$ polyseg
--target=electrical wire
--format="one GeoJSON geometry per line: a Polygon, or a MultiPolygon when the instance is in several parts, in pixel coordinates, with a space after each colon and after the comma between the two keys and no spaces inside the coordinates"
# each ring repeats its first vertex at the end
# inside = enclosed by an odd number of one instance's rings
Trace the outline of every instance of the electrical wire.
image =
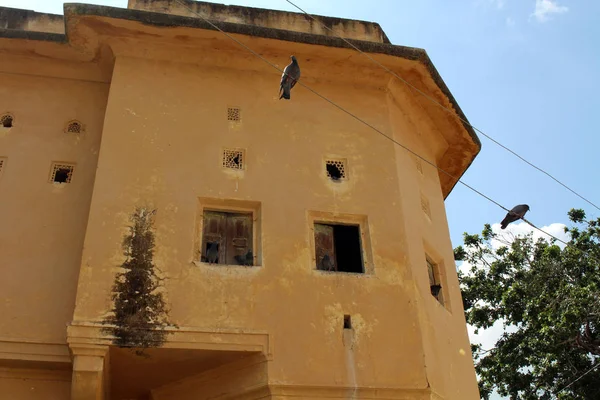
{"type": "Polygon", "coordinates": [[[543,169],[537,166],[506,146],[499,142],[489,135],[471,124],[470,122],[456,114],[455,111],[445,106],[404,79],[396,73],[363,51],[348,40],[338,35],[329,27],[290,0],[284,0],[305,14],[331,32],[337,37],[368,58],[373,62],[404,83],[410,88],[414,90],[435,104],[458,118],[464,123],[494,143],[523,161],[524,162],[534,168],[546,175],[559,184],[600,211],[600,207],[595,204],[571,188],[543,169]]]}
{"type": "MultiPolygon", "coordinates": [[[[409,148],[362,119],[316,91],[305,84],[298,80],[297,84],[303,87],[348,115],[381,135],[407,151],[456,181],[482,197],[506,211],[510,213],[510,210],[488,196],[446,171],[409,148]]],[[[264,62],[283,74],[284,71],[271,62],[237,39],[220,28],[215,24],[191,8],[180,0],[174,0],[193,14],[197,16],[212,27],[217,30],[236,43],[264,62]]],[[[587,252],[573,247],[568,243],[539,228],[527,220],[523,218],[521,219],[535,229],[558,241],[583,253],[589,255],[587,252]]]]}
{"type": "Polygon", "coordinates": [[[578,381],[591,372],[595,369],[600,366],[600,362],[597,362],[594,366],[577,378],[570,383],[566,386],[559,390],[556,394],[557,395],[559,394],[571,386],[578,381]]]}

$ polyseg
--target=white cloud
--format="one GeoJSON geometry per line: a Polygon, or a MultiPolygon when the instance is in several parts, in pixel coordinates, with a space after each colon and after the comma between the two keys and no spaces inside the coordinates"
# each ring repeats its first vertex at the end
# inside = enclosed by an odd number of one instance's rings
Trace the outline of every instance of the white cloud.
{"type": "Polygon", "coordinates": [[[501,337],[504,332],[514,332],[518,329],[514,326],[510,326],[504,327],[504,320],[496,321],[493,326],[487,329],[480,329],[476,335],[475,330],[475,326],[467,325],[469,337],[472,344],[480,344],[483,350],[488,350],[494,347],[499,338],[501,337]]]}
{"type": "MultiPolygon", "coordinates": [[[[524,222],[510,224],[505,230],[500,230],[500,224],[496,223],[492,225],[492,231],[500,236],[500,240],[492,239],[491,246],[495,249],[505,245],[502,241],[511,241],[516,237],[520,237],[533,232],[533,238],[535,242],[538,238],[543,238],[549,241],[553,238],[532,227],[528,224],[524,222]]],[[[552,224],[539,228],[543,231],[555,237],[564,241],[568,241],[569,237],[567,233],[564,232],[565,224],[559,223],[552,223],[552,224]]],[[[563,248],[565,245],[557,241],[556,244],[563,248]]]]}
{"type": "Polygon", "coordinates": [[[558,14],[565,13],[569,10],[568,7],[559,5],[556,0],[536,0],[535,9],[532,15],[534,17],[540,22],[544,22],[548,20],[551,14],[558,14]]]}

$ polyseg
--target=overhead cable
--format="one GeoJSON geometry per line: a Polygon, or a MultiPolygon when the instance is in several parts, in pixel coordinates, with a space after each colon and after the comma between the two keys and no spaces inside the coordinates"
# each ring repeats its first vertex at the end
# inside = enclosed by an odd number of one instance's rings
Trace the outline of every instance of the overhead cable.
{"type": "Polygon", "coordinates": [[[334,30],[300,7],[290,0],[284,0],[305,14],[331,32],[337,37],[359,52],[404,83],[411,89],[417,92],[441,108],[455,116],[467,125],[494,143],[515,156],[530,166],[541,172],[600,211],[600,207],[585,197],[574,190],[548,172],[529,161],[511,149],[476,127],[472,125],[469,121],[459,115],[453,110],[440,103],[435,99],[407,81],[395,72],[376,60],[370,55],[359,48],[348,40],[335,33],[334,30]]]}

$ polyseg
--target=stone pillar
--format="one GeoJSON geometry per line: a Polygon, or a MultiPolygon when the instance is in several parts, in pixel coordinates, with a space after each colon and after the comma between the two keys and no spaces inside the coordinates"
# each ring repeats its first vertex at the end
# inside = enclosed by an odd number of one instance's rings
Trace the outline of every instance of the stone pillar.
{"type": "Polygon", "coordinates": [[[71,389],[71,400],[104,400],[104,374],[105,370],[104,366],[108,350],[108,346],[92,345],[71,345],[71,349],[73,356],[73,367],[71,389]]]}

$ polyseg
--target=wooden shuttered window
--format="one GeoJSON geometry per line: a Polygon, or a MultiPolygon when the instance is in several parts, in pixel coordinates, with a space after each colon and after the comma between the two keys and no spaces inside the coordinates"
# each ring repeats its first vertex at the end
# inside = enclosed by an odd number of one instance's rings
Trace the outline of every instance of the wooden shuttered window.
{"type": "Polygon", "coordinates": [[[337,271],[337,266],[335,254],[334,237],[334,226],[315,223],[314,225],[315,239],[315,248],[317,269],[322,270],[328,270],[323,264],[323,258],[327,253],[333,266],[333,271],[337,271]]]}
{"type": "MultiPolygon", "coordinates": [[[[202,251],[201,257],[201,261],[208,261],[206,257],[208,248],[211,243],[218,243],[218,255],[217,264],[228,265],[238,265],[241,263],[237,260],[243,259],[252,248],[253,241],[252,234],[252,213],[235,213],[215,211],[205,211],[203,215],[203,231],[201,247],[202,251]]],[[[248,264],[253,265],[253,259],[248,264]]]]}

